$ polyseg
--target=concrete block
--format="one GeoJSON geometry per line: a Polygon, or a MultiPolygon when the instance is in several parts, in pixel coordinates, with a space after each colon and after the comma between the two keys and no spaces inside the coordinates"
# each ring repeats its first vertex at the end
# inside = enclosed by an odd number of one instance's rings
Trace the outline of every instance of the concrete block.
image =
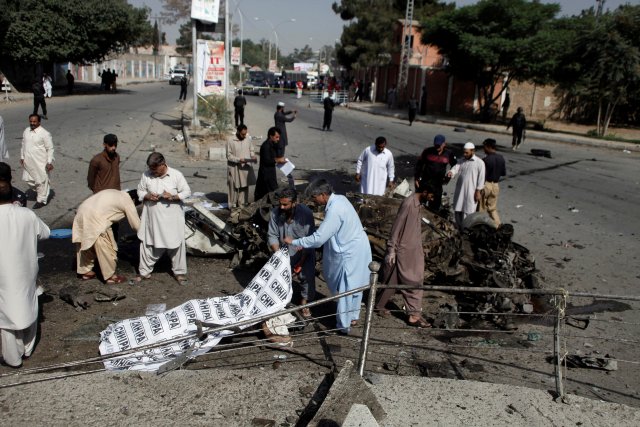
{"type": "Polygon", "coordinates": [[[225,147],[210,147],[208,152],[208,156],[209,160],[218,161],[226,161],[226,151],[225,147]]]}
{"type": "Polygon", "coordinates": [[[380,426],[371,412],[367,406],[359,404],[354,404],[351,408],[341,427],[380,427],[380,426]]]}

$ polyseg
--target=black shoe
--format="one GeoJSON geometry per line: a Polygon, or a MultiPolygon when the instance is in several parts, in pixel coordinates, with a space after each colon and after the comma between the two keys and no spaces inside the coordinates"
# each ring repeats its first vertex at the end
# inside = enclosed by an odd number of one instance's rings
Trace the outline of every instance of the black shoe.
{"type": "Polygon", "coordinates": [[[48,120],[48,117],[45,115],[43,115],[42,118],[46,120],[48,120]]]}
{"type": "Polygon", "coordinates": [[[47,205],[45,204],[40,202],[36,202],[32,207],[33,210],[42,208],[43,207],[47,205]]]}

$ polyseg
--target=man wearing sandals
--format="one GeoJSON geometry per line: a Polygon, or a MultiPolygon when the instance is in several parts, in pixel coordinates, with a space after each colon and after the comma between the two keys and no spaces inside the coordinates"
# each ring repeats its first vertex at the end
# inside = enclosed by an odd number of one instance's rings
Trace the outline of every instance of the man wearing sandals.
{"type": "Polygon", "coordinates": [[[76,244],[77,264],[77,274],[84,280],[89,280],[95,278],[96,274],[93,270],[96,258],[103,278],[107,284],[116,284],[124,282],[126,278],[116,274],[117,256],[118,246],[111,227],[126,217],[132,229],[136,232],[140,226],[140,221],[133,201],[128,193],[113,189],[106,189],[98,192],[84,201],[79,207],[73,223],[72,232],[72,242],[76,244]]]}
{"type": "MultiPolygon", "coordinates": [[[[272,210],[268,231],[268,243],[273,252],[277,251],[284,242],[284,237],[300,238],[305,237],[315,232],[314,218],[310,209],[303,204],[297,204],[297,193],[295,189],[287,188],[278,193],[279,206],[272,210]]],[[[314,300],[315,294],[315,249],[298,250],[294,247],[290,247],[289,252],[291,265],[293,274],[298,276],[301,288],[301,300],[299,304],[303,305],[314,300]]],[[[312,317],[309,308],[304,308],[301,313],[304,318],[312,317]]]]}
{"type": "MultiPolygon", "coordinates": [[[[382,283],[422,286],[424,279],[425,261],[422,243],[422,222],[421,205],[426,203],[434,197],[433,191],[424,186],[420,186],[416,191],[402,202],[391,230],[391,235],[387,242],[387,249],[383,267],[382,283]]],[[[422,305],[423,291],[419,289],[402,289],[402,293],[408,318],[407,323],[411,326],[422,328],[430,328],[431,326],[422,316],[422,305]]],[[[376,305],[376,309],[383,318],[391,314],[384,306],[395,293],[397,289],[385,289],[376,305]]]]}
{"type": "Polygon", "coordinates": [[[154,152],[149,155],[146,163],[149,169],[143,174],[137,189],[138,197],[144,204],[138,237],[141,241],[140,250],[139,276],[136,280],[150,279],[155,264],[166,251],[171,259],[174,278],[181,284],[186,284],[187,280],[186,275],[187,270],[185,236],[185,222],[184,213],[182,208],[183,200],[190,196],[191,192],[189,185],[181,172],[168,166],[163,155],[158,152],[154,152]]]}

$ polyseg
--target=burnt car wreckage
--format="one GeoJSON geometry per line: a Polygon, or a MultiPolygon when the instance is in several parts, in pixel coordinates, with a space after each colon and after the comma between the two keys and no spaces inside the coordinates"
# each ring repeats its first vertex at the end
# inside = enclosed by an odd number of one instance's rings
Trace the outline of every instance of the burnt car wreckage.
{"type": "MultiPolygon", "coordinates": [[[[485,213],[472,214],[465,219],[464,231],[460,232],[452,221],[423,207],[422,239],[425,255],[425,284],[510,288],[534,288],[540,286],[534,258],[528,249],[512,240],[514,230],[512,224],[504,224],[498,228],[485,213]]],[[[233,255],[232,266],[269,258],[270,252],[267,242],[267,232],[270,213],[277,200],[272,192],[260,200],[240,209],[221,209],[211,211],[206,203],[194,202],[186,212],[186,241],[188,253],[198,256],[221,255],[233,255]]],[[[374,259],[383,260],[388,238],[402,198],[364,195],[359,193],[346,193],[347,197],[355,208],[368,235],[374,259]]],[[[455,305],[447,304],[441,307],[441,326],[451,328],[459,324],[458,315],[448,316],[447,312],[508,313],[531,312],[530,296],[525,294],[461,293],[455,294],[455,305]]],[[[494,317],[488,315],[489,319],[508,329],[506,317],[494,317]]],[[[311,205],[317,222],[322,221],[323,213],[311,205]]]]}

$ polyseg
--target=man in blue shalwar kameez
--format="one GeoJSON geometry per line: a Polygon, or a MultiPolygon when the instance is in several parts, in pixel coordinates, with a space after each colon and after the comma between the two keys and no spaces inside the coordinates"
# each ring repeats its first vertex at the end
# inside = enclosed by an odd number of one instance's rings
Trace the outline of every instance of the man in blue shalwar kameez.
{"type": "MultiPolygon", "coordinates": [[[[367,285],[369,281],[369,273],[368,265],[372,260],[370,244],[356,211],[345,196],[334,194],[331,185],[324,181],[309,187],[308,192],[316,204],[325,205],[325,217],[319,228],[311,235],[303,238],[293,239],[289,236],[285,237],[284,242],[293,246],[305,248],[318,248],[323,246],[323,273],[330,291],[334,295],[367,285]]],[[[338,299],[336,328],[343,333],[349,333],[351,327],[357,325],[362,297],[362,292],[338,299]]]]}

